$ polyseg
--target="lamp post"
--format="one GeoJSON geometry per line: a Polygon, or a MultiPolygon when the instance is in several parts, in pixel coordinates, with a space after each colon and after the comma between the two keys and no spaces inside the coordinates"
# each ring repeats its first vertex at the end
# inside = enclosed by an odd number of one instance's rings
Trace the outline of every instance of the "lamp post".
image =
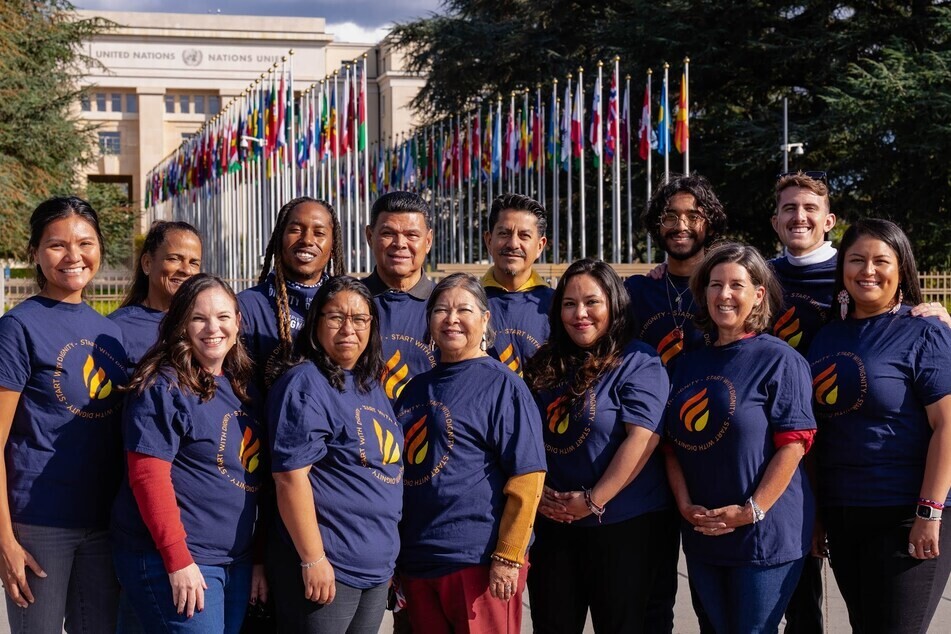
{"type": "Polygon", "coordinates": [[[800,142],[793,143],[789,143],[788,132],[788,99],[784,97],[783,104],[783,144],[779,147],[783,153],[783,174],[787,173],[790,170],[788,164],[790,151],[793,151],[795,155],[800,156],[804,154],[804,143],[800,142]]]}

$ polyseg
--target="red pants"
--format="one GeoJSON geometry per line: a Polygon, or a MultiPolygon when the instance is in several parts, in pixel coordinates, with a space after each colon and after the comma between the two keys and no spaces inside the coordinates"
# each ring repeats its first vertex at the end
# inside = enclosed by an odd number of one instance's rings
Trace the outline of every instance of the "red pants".
{"type": "Polygon", "coordinates": [[[454,573],[431,579],[402,576],[401,581],[406,597],[410,621],[414,632],[424,632],[428,634],[517,634],[521,631],[522,596],[526,581],[528,569],[527,565],[520,569],[516,591],[512,599],[505,601],[492,597],[488,588],[489,565],[478,565],[465,568],[454,573]]]}

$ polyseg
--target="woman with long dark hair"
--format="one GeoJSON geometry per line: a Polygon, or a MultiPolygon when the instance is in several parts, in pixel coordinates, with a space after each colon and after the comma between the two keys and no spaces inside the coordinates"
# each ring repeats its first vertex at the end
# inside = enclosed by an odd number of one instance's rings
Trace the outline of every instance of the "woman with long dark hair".
{"type": "Polygon", "coordinates": [[[551,336],[529,363],[525,374],[542,416],[548,472],[536,523],[536,540],[531,550],[532,567],[528,579],[533,625],[541,632],[582,632],[589,608],[597,631],[638,631],[643,627],[649,595],[665,553],[661,547],[670,531],[666,516],[671,504],[661,459],[652,455],[659,442],[665,401],[669,390],[668,376],[656,352],[634,337],[629,318],[629,296],[617,274],[607,263],[587,258],[569,265],[555,290],[550,317],[551,336]]]}
{"type": "Polygon", "coordinates": [[[123,415],[123,434],[128,470],[113,510],[112,529],[116,567],[120,582],[144,629],[149,632],[238,633],[252,591],[252,542],[260,492],[267,480],[265,439],[249,393],[252,364],[238,337],[240,322],[235,294],[222,279],[201,273],[187,280],[175,295],[159,331],[159,341],[141,361],[130,384],[123,415]]]}
{"type": "Polygon", "coordinates": [[[201,271],[202,243],[197,230],[190,224],[180,221],[156,221],[151,226],[138,255],[131,285],[119,308],[108,315],[122,330],[131,374],[137,364],[157,340],[159,325],[170,305],[172,298],[183,282],[201,271]]]}
{"type": "Polygon", "coordinates": [[[365,285],[354,278],[343,276],[328,279],[316,293],[295,348],[297,357],[270,390],[268,401],[272,466],[281,521],[278,538],[271,540],[270,561],[280,627],[286,632],[371,634],[379,631],[399,544],[397,526],[401,516],[403,486],[402,433],[380,382],[383,366],[377,309],[365,285]]]}
{"type": "Polygon", "coordinates": [[[951,533],[942,526],[942,511],[951,498],[951,384],[951,332],[935,318],[911,317],[911,308],[922,303],[918,274],[909,241],[900,228],[890,221],[870,218],[854,222],[844,234],[837,258],[834,317],[815,337],[808,356],[812,368],[815,412],[819,422],[817,476],[821,513],[827,533],[831,565],[849,612],[850,622],[855,632],[926,633],[951,572],[951,533]]]}
{"type": "Polygon", "coordinates": [[[0,464],[0,573],[7,596],[7,615],[12,632],[60,632],[65,622],[69,632],[105,633],[115,629],[118,592],[108,541],[108,515],[121,475],[122,458],[119,440],[120,386],[127,380],[121,330],[85,303],[82,295],[99,269],[105,251],[98,216],[87,202],[74,196],[44,200],[30,217],[29,257],[36,267],[36,278],[40,291],[5,314],[0,321],[0,443],[5,447],[0,464]]]}

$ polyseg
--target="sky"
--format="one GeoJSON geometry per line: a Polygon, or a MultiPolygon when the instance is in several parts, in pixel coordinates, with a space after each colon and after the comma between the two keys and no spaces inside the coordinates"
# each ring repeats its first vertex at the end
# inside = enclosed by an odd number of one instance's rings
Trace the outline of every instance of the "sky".
{"type": "Polygon", "coordinates": [[[214,13],[219,12],[234,15],[264,15],[326,18],[327,32],[333,34],[338,41],[376,43],[386,34],[390,25],[396,21],[405,21],[418,17],[424,17],[439,10],[440,0],[227,0],[120,0],[74,0],[75,6],[80,9],[92,10],[185,13],[214,13]]]}

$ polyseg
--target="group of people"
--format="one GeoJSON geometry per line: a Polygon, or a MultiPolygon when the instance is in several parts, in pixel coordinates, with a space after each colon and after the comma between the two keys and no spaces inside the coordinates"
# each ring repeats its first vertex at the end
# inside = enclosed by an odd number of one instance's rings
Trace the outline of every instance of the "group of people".
{"type": "Polygon", "coordinates": [[[236,295],[222,279],[202,273],[199,232],[184,222],[157,222],[146,236],[127,299],[106,319],[82,301],[105,251],[96,211],[78,197],[49,199],[33,211],[29,248],[40,292],[0,318],[0,438],[5,448],[0,470],[0,569],[12,632],[73,632],[239,632],[250,604],[274,606],[277,632],[376,633],[389,604],[397,632],[519,632],[526,588],[535,632],[581,632],[588,612],[598,632],[671,632],[680,550],[686,554],[692,598],[702,632],[775,632],[785,613],[788,632],[821,632],[821,560],[828,555],[856,632],[926,632],[951,570],[951,538],[940,522],[951,484],[951,374],[951,319],[940,304],[923,304],[913,254],[901,229],[886,220],[864,219],[851,224],[836,250],[826,237],[834,225],[824,173],[794,173],[779,178],[772,224],[785,251],[768,262],[752,247],[722,240],[728,216],[704,177],[675,175],[653,195],[641,218],[668,259],[650,274],[622,280],[610,265],[587,257],[568,266],[554,289],[533,268],[546,246],[547,211],[527,195],[503,194],[491,206],[485,240],[493,263],[482,279],[456,273],[434,282],[423,271],[433,238],[429,205],[415,193],[391,191],[374,202],[366,235],[376,267],[363,281],[345,275],[338,216],[331,205],[305,196],[286,203],[276,218],[258,284],[236,295]]]}

